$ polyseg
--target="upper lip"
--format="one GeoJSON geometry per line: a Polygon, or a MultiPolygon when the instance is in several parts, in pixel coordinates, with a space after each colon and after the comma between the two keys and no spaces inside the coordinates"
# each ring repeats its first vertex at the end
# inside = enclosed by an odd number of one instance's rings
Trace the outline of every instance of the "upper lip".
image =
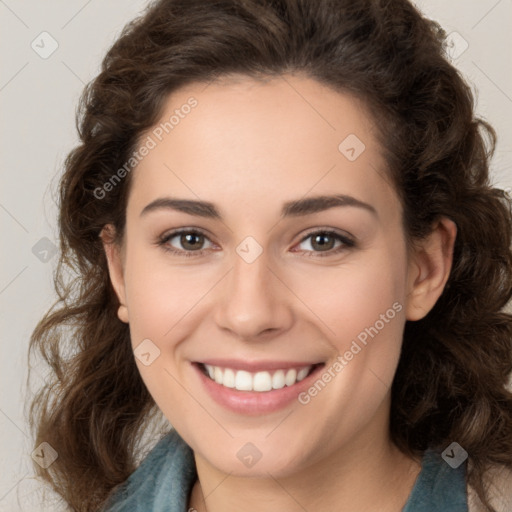
{"type": "Polygon", "coordinates": [[[236,370],[244,370],[253,373],[259,371],[264,371],[294,368],[301,368],[321,364],[321,362],[301,361],[253,361],[230,359],[208,359],[197,362],[206,365],[215,366],[223,368],[228,368],[236,370]]]}

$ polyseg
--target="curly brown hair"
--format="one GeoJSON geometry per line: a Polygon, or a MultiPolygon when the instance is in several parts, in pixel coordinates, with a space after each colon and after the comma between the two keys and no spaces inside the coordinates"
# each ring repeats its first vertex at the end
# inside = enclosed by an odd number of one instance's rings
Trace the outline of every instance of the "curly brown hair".
{"type": "Polygon", "coordinates": [[[408,0],[161,0],[148,6],[142,15],[128,24],[106,55],[99,75],[84,88],[76,118],[81,143],[68,154],[60,184],[60,257],[53,281],[59,298],[36,327],[31,337],[29,359],[34,351],[51,366],[50,379],[30,403],[30,419],[36,446],[44,440],[57,449],[59,458],[45,471],[35,464],[36,471],[76,511],[97,511],[112,491],[136,469],[144,431],[155,421],[159,411],[141,378],[133,357],[128,326],[117,318],[119,302],[109,279],[107,261],[99,234],[106,223],[115,225],[117,243],[122,240],[131,173],[99,200],[96,193],[128,159],[143,133],[158,120],[167,95],[188,83],[211,81],[235,72],[258,79],[298,71],[339,92],[353,93],[370,106],[393,181],[403,206],[404,231],[410,244],[428,234],[441,215],[454,221],[458,228],[452,272],[440,300],[424,319],[406,324],[401,357],[392,387],[391,438],[403,452],[416,455],[429,447],[444,447],[455,440],[468,451],[472,465],[467,479],[491,512],[484,475],[493,464],[512,468],[512,393],[506,388],[512,368],[512,316],[502,310],[512,296],[511,201],[502,190],[491,187],[488,168],[496,143],[496,133],[486,121],[475,117],[473,92],[446,56],[446,34],[437,23],[424,17],[408,0]]]}

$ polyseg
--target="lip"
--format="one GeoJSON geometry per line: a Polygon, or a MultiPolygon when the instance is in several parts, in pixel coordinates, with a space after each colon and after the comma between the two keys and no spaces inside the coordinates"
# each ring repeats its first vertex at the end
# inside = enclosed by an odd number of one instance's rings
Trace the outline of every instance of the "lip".
{"type": "MultiPolygon", "coordinates": [[[[274,412],[283,409],[296,400],[299,394],[308,388],[322,370],[324,363],[318,364],[307,377],[291,386],[286,386],[280,389],[263,392],[243,391],[225,387],[215,382],[204,374],[199,363],[192,363],[193,368],[200,380],[201,384],[209,396],[219,405],[233,412],[249,416],[257,416],[274,412]]],[[[213,364],[213,361],[219,362],[219,360],[210,360],[202,364],[211,364],[218,366],[236,369],[246,369],[253,363],[240,363],[239,368],[228,365],[227,360],[223,360],[221,364],[213,364]]],[[[293,363],[292,368],[304,366],[308,366],[308,363],[293,363]]],[[[281,361],[278,365],[271,369],[284,369],[281,361]]],[[[260,362],[256,369],[263,369],[260,362]]]]}

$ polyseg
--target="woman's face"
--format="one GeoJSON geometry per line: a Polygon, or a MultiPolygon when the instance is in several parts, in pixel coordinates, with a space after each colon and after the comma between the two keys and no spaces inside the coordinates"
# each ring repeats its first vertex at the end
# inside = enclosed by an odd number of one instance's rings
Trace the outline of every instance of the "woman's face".
{"type": "Polygon", "coordinates": [[[371,120],[360,100],[333,91],[308,78],[287,76],[262,83],[248,79],[189,85],[169,97],[161,121],[141,138],[144,154],[133,173],[122,256],[124,274],[114,284],[123,304],[140,373],[157,405],[201,460],[226,474],[287,476],[343,451],[377,447],[387,435],[391,385],[398,362],[404,325],[410,310],[409,297],[420,270],[408,260],[402,225],[402,210],[396,193],[391,185],[371,120]],[[204,374],[207,363],[214,380],[204,374]]]}

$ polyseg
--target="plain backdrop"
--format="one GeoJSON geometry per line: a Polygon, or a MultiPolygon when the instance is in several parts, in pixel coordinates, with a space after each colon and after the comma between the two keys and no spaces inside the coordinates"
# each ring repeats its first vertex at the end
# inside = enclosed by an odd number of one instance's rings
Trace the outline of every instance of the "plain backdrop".
{"type": "MultiPolygon", "coordinates": [[[[2,261],[0,279],[1,330],[0,412],[1,458],[0,487],[0,511],[57,511],[56,506],[41,500],[39,484],[32,478],[31,455],[34,449],[24,414],[26,387],[28,340],[35,325],[53,301],[52,273],[58,260],[54,250],[57,244],[55,190],[65,156],[76,145],[75,110],[82,87],[96,75],[105,52],[119,34],[123,26],[148,4],[142,0],[74,0],[70,1],[0,0],[1,68],[0,72],[1,164],[0,220],[2,231],[2,261]]],[[[454,40],[453,60],[477,93],[477,114],[491,122],[499,134],[497,152],[492,164],[493,182],[501,188],[512,188],[512,61],[510,57],[512,20],[512,0],[421,0],[416,3],[430,17],[439,21],[454,40]]]]}

